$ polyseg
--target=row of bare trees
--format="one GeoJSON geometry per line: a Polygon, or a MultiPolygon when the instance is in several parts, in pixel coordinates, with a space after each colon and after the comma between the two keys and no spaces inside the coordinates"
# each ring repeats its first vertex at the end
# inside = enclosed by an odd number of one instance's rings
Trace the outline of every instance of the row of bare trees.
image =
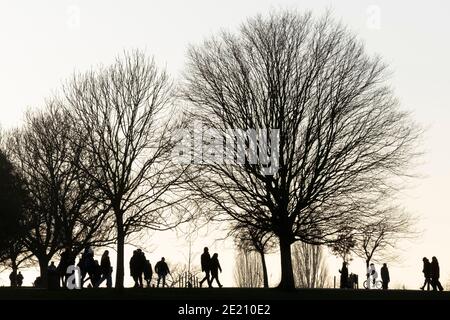
{"type": "MultiPolygon", "coordinates": [[[[392,225],[408,226],[408,215],[402,217],[391,204],[392,195],[399,186],[398,177],[406,177],[420,132],[407,112],[401,110],[392,91],[386,83],[386,66],[378,56],[370,56],[354,35],[328,15],[314,19],[310,13],[278,12],[265,17],[260,16],[250,19],[235,33],[224,32],[190,49],[183,82],[175,88],[165,71],[159,71],[153,60],[138,51],[126,53],[111,65],[75,75],[64,85],[60,95],[52,98],[41,111],[29,112],[22,127],[9,133],[2,143],[2,147],[19,174],[27,195],[24,207],[23,221],[25,233],[19,242],[38,260],[44,278],[49,260],[65,246],[77,253],[84,247],[117,243],[116,287],[123,287],[124,265],[124,245],[128,237],[145,229],[167,230],[192,219],[199,206],[207,219],[227,221],[244,254],[242,259],[261,259],[263,285],[269,286],[264,255],[279,246],[281,261],[281,288],[292,288],[295,283],[291,245],[298,242],[315,246],[301,248],[300,259],[317,259],[317,245],[337,246],[355,235],[368,233],[367,243],[377,242],[374,230],[390,233],[399,232],[392,225]],[[176,151],[183,138],[189,141],[183,157],[189,161],[180,162],[176,151]],[[175,108],[176,101],[184,102],[179,114],[175,108]],[[204,161],[204,155],[214,156],[217,161],[204,161]],[[174,131],[181,128],[186,134],[180,138],[174,131]],[[230,129],[240,130],[245,134],[231,135],[230,129]],[[205,149],[198,150],[198,136],[205,149]],[[250,132],[257,132],[259,139],[253,139],[250,132]],[[222,161],[224,152],[230,161],[222,161]]],[[[315,283],[302,262],[300,282],[315,283]]],[[[387,245],[379,241],[378,247],[387,245]]]]}

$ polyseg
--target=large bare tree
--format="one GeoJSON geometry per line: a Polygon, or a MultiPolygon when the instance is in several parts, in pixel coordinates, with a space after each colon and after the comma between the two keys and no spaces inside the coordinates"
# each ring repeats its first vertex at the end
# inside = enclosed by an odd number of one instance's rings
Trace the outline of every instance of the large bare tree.
{"type": "Polygon", "coordinates": [[[40,275],[45,285],[47,276],[47,268],[50,260],[60,249],[69,247],[74,255],[81,251],[84,247],[92,245],[103,245],[109,242],[109,229],[103,220],[107,212],[97,200],[96,191],[85,175],[79,169],[82,151],[79,144],[73,144],[74,128],[69,115],[52,100],[44,109],[27,113],[25,123],[22,127],[11,132],[7,144],[13,162],[23,178],[28,200],[26,205],[24,222],[26,230],[22,240],[25,247],[38,259],[40,270],[40,275]]]}
{"type": "Polygon", "coordinates": [[[127,236],[146,228],[161,230],[174,227],[181,222],[185,211],[174,208],[174,204],[180,204],[180,198],[174,192],[182,171],[173,165],[170,156],[174,141],[170,141],[170,125],[168,119],[171,115],[172,85],[167,74],[163,71],[159,71],[154,61],[138,51],[126,53],[109,66],[75,76],[64,88],[65,103],[79,129],[79,135],[84,137],[87,146],[83,156],[89,159],[89,166],[80,166],[81,170],[89,177],[101,194],[102,201],[112,213],[117,240],[116,288],[123,288],[124,266],[124,246],[127,236]]]}
{"type": "Polygon", "coordinates": [[[195,138],[193,148],[197,156],[193,162],[199,162],[205,153],[214,154],[216,161],[205,161],[202,166],[194,166],[191,175],[197,179],[190,187],[199,195],[216,206],[214,213],[224,212],[240,223],[272,232],[279,238],[282,273],[280,287],[294,288],[291,253],[291,244],[297,241],[313,244],[330,244],[350,225],[363,221],[369,207],[396,184],[394,177],[405,174],[416,149],[416,139],[419,133],[407,112],[401,110],[393,93],[386,81],[387,67],[379,57],[368,55],[363,44],[341,24],[337,23],[327,15],[315,20],[310,13],[282,12],[250,19],[235,33],[225,32],[189,49],[183,94],[189,104],[188,115],[210,131],[203,130],[203,140],[208,148],[198,153],[195,138]],[[211,129],[220,134],[212,139],[211,129]],[[225,151],[220,137],[225,138],[225,151]]]}

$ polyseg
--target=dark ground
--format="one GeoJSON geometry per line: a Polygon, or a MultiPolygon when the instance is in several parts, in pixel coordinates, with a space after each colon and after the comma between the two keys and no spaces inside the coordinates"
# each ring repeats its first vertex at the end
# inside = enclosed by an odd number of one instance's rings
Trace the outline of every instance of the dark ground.
{"type": "Polygon", "coordinates": [[[414,290],[390,290],[386,291],[378,290],[350,290],[328,289],[299,289],[291,291],[285,291],[277,289],[216,288],[210,289],[204,288],[200,289],[170,288],[133,289],[129,288],[119,291],[112,289],[52,290],[48,290],[32,288],[16,288],[0,287],[0,300],[20,300],[24,299],[31,300],[112,300],[170,300],[211,301],[226,300],[231,301],[244,300],[273,301],[288,300],[382,300],[450,300],[450,292],[438,292],[414,290]]]}

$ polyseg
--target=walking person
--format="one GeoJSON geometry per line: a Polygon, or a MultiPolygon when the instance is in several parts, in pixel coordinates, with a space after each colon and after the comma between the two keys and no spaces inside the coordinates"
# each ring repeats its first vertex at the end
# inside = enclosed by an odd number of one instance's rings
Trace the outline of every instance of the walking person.
{"type": "Polygon", "coordinates": [[[341,289],[348,288],[348,273],[347,262],[344,261],[342,265],[341,271],[340,269],[339,271],[341,275],[340,278],[340,287],[341,289]]]}
{"type": "Polygon", "coordinates": [[[140,259],[138,250],[134,250],[133,253],[133,255],[130,260],[130,273],[135,283],[133,288],[137,288],[142,286],[142,273],[139,282],[139,259],[140,259]]]}
{"type": "Polygon", "coordinates": [[[223,287],[219,280],[218,273],[218,271],[222,272],[222,271],[218,258],[218,254],[214,252],[213,256],[210,261],[210,268],[211,276],[210,283],[210,287],[212,287],[213,282],[215,279],[220,288],[222,288],[223,287]]]}
{"type": "Polygon", "coordinates": [[[438,291],[443,291],[443,288],[439,280],[440,274],[440,270],[438,261],[436,257],[434,256],[433,255],[432,260],[430,267],[430,272],[431,284],[433,288],[433,291],[437,291],[438,288],[440,290],[438,291]]]}
{"type": "Polygon", "coordinates": [[[100,267],[101,276],[100,279],[95,287],[99,287],[104,280],[106,280],[106,284],[107,288],[112,288],[112,268],[109,256],[109,251],[105,250],[101,258],[100,267]]]}
{"type": "Polygon", "coordinates": [[[200,287],[202,287],[204,281],[207,281],[209,287],[211,287],[210,278],[210,262],[211,258],[209,253],[209,249],[206,247],[204,248],[204,252],[201,256],[201,264],[202,272],[205,272],[205,276],[200,282],[200,287]]]}
{"type": "Polygon", "coordinates": [[[382,280],[382,289],[384,290],[388,290],[388,285],[390,281],[389,271],[386,263],[384,263],[380,271],[382,280]]]}
{"type": "Polygon", "coordinates": [[[161,280],[162,278],[162,287],[165,287],[166,282],[165,281],[167,274],[170,274],[170,271],[164,257],[162,257],[161,260],[156,263],[155,268],[155,272],[156,272],[158,276],[157,286],[158,288],[161,280]]]}
{"type": "Polygon", "coordinates": [[[431,279],[431,265],[429,261],[425,256],[423,259],[423,269],[422,271],[424,275],[425,280],[423,286],[419,289],[424,290],[425,286],[427,286],[427,291],[431,290],[430,289],[431,279]]]}
{"type": "Polygon", "coordinates": [[[24,278],[20,271],[19,272],[17,275],[17,286],[20,287],[22,286],[24,278]]]}
{"type": "Polygon", "coordinates": [[[144,278],[147,284],[147,288],[151,287],[150,286],[153,272],[152,270],[152,266],[149,260],[145,260],[144,269],[144,278]]]}

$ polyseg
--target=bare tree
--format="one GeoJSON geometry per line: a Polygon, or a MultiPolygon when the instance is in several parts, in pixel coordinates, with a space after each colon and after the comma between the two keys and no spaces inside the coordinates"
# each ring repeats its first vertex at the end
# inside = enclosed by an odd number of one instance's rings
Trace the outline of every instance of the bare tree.
{"type": "Polygon", "coordinates": [[[68,246],[76,254],[89,245],[103,245],[108,243],[109,229],[103,221],[106,212],[96,200],[96,191],[79,169],[79,164],[81,151],[78,145],[73,144],[73,126],[67,113],[58,108],[51,101],[43,111],[27,112],[26,121],[23,127],[12,132],[8,139],[7,146],[12,156],[13,162],[23,177],[28,199],[25,210],[24,225],[26,232],[23,236],[22,244],[38,259],[42,281],[46,283],[48,262],[61,249],[68,246]]]}
{"type": "Polygon", "coordinates": [[[263,267],[261,259],[259,254],[255,251],[248,251],[243,249],[239,249],[236,255],[235,261],[234,274],[234,279],[235,283],[238,287],[245,288],[259,288],[264,286],[263,267]]]}
{"type": "Polygon", "coordinates": [[[171,125],[167,119],[171,115],[171,83],[165,71],[160,72],[153,61],[140,52],[134,51],[119,58],[110,66],[75,76],[65,87],[65,104],[73,115],[73,119],[87,143],[84,157],[89,159],[90,166],[81,166],[81,170],[89,177],[101,194],[102,201],[112,212],[117,239],[116,288],[123,288],[124,266],[124,244],[127,236],[140,231],[144,228],[152,228],[156,230],[163,230],[174,227],[183,221],[184,210],[177,210],[174,205],[182,203],[174,191],[177,186],[182,171],[175,167],[169,156],[174,143],[169,138],[171,125]]]}
{"type": "Polygon", "coordinates": [[[30,254],[23,242],[23,238],[26,231],[26,226],[24,223],[26,203],[28,199],[24,185],[24,182],[20,174],[9,159],[5,151],[4,153],[0,140],[0,265],[12,269],[13,277],[16,277],[18,268],[29,260],[30,254]]]}
{"type": "Polygon", "coordinates": [[[328,270],[324,258],[323,250],[322,246],[314,245],[300,242],[293,245],[293,257],[294,275],[296,287],[305,288],[324,288],[329,286],[328,270]]]}
{"type": "MultiPolygon", "coordinates": [[[[407,113],[400,109],[391,89],[386,84],[386,66],[378,56],[372,57],[366,54],[364,46],[343,26],[333,21],[328,15],[316,20],[309,13],[301,15],[295,12],[283,12],[249,19],[235,34],[225,32],[189,50],[183,95],[190,104],[187,116],[220,134],[215,151],[204,150],[197,154],[215,153],[217,161],[204,161],[202,166],[194,166],[190,176],[197,178],[190,186],[200,196],[215,205],[214,214],[224,212],[240,223],[271,232],[279,238],[282,273],[280,287],[292,288],[294,284],[291,254],[291,244],[298,241],[314,244],[332,244],[348,226],[365,220],[367,209],[387,191],[397,186],[393,177],[405,175],[415,152],[419,132],[407,113]],[[236,164],[244,153],[246,158],[240,166],[236,164]],[[220,158],[223,153],[232,161],[225,161],[220,158]]],[[[210,134],[205,129],[202,140],[211,142],[210,134]]],[[[193,162],[200,162],[202,158],[197,157],[193,162]]]]}
{"type": "MultiPolygon", "coordinates": [[[[273,234],[269,233],[264,230],[257,229],[249,225],[241,224],[238,223],[233,225],[231,233],[234,234],[237,247],[239,250],[237,257],[238,260],[236,269],[241,265],[246,269],[241,272],[237,270],[238,274],[239,283],[246,283],[244,276],[245,272],[256,272],[257,270],[252,271],[251,266],[257,267],[253,260],[252,252],[258,253],[260,260],[260,265],[262,269],[263,284],[264,288],[269,288],[267,266],[265,258],[265,255],[273,250],[276,244],[274,240],[273,234]]],[[[246,275],[249,279],[253,279],[250,275],[246,275]]]]}
{"type": "Polygon", "coordinates": [[[371,262],[377,262],[396,261],[398,258],[398,250],[397,245],[399,241],[414,238],[418,233],[413,230],[414,220],[410,215],[404,212],[398,212],[399,209],[395,207],[381,208],[379,212],[374,213],[372,221],[369,221],[355,232],[355,246],[351,249],[358,256],[365,260],[367,271],[371,262]]]}

